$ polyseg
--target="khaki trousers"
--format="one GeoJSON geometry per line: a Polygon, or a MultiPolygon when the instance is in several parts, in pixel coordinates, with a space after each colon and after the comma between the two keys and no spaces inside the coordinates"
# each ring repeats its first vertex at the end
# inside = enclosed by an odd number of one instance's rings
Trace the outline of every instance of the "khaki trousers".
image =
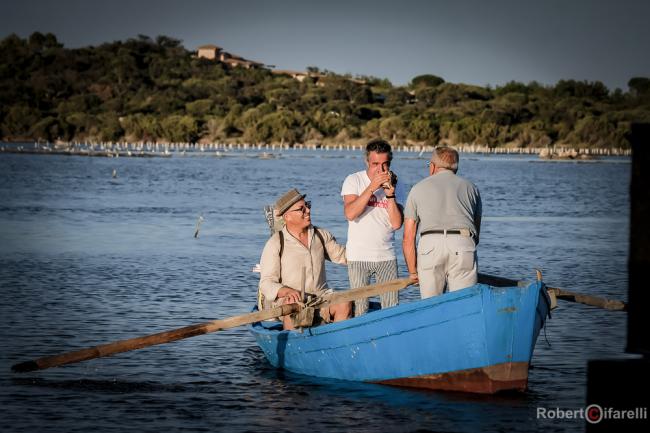
{"type": "Polygon", "coordinates": [[[417,266],[421,297],[422,299],[442,294],[446,287],[448,291],[455,291],[477,284],[478,268],[476,246],[472,237],[455,234],[428,234],[421,237],[418,243],[417,256],[417,266]]]}

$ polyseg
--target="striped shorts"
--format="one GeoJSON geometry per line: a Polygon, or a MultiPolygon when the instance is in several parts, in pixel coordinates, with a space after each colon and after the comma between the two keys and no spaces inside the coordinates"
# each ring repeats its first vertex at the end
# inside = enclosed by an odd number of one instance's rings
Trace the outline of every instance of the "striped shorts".
{"type": "MultiPolygon", "coordinates": [[[[365,286],[370,284],[371,277],[374,277],[375,283],[383,283],[398,278],[397,265],[397,259],[377,262],[359,261],[348,261],[348,273],[351,288],[355,288],[365,286]]],[[[381,294],[380,298],[382,309],[397,305],[399,301],[398,291],[381,294]]],[[[369,304],[368,298],[355,301],[355,317],[365,314],[368,310],[369,304]]]]}

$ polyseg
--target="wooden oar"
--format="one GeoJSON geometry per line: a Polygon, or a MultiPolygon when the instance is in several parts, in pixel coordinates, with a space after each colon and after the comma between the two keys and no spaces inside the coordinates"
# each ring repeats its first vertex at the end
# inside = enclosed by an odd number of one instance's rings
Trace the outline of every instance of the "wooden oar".
{"type": "Polygon", "coordinates": [[[407,277],[402,279],[398,279],[383,283],[361,287],[344,291],[336,291],[328,294],[323,297],[326,300],[327,304],[336,304],[345,302],[349,302],[378,295],[403,289],[413,284],[407,277]]]}
{"type": "MultiPolygon", "coordinates": [[[[553,293],[557,299],[593,306],[609,310],[620,311],[627,311],[627,304],[622,301],[616,300],[612,300],[600,297],[584,294],[574,292],[559,288],[547,286],[547,290],[553,293]]],[[[478,278],[480,283],[496,286],[517,286],[519,281],[480,273],[478,278]]]]}
{"type": "MultiPolygon", "coordinates": [[[[41,358],[16,364],[11,367],[14,372],[27,372],[59,366],[112,355],[118,353],[139,349],[146,347],[175,341],[256,322],[283,316],[300,311],[303,306],[297,304],[282,305],[274,308],[218,320],[188,326],[146,336],[123,340],[65,353],[41,358]]],[[[380,284],[367,286],[340,292],[334,292],[327,296],[326,302],[322,307],[329,305],[402,289],[410,284],[408,279],[402,279],[380,284]]]]}
{"type": "Polygon", "coordinates": [[[618,300],[612,300],[600,297],[572,292],[561,288],[548,287],[548,291],[553,291],[558,299],[597,307],[609,310],[620,311],[627,311],[627,305],[625,302],[618,300]]]}
{"type": "Polygon", "coordinates": [[[299,311],[299,304],[283,305],[267,310],[188,326],[172,330],[135,338],[118,341],[88,348],[20,363],[12,366],[14,372],[26,372],[68,364],[111,355],[118,353],[134,350],[154,345],[161,344],[247,324],[282,316],[299,311]]]}

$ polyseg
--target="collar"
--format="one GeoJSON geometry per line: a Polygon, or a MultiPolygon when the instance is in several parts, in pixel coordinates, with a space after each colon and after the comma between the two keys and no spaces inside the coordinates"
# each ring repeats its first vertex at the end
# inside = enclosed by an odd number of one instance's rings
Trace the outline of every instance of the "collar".
{"type": "MultiPolygon", "coordinates": [[[[290,233],[286,225],[285,225],[282,230],[285,234],[285,239],[290,239],[303,246],[304,248],[304,246],[294,235],[290,233]]],[[[312,223],[308,228],[308,246],[311,246],[312,239],[314,235],[314,231],[312,223]]]]}

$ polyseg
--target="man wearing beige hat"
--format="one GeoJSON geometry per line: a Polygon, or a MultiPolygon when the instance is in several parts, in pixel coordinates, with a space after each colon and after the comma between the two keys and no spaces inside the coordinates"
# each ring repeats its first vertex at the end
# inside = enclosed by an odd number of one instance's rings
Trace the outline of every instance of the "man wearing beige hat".
{"type": "MultiPolygon", "coordinates": [[[[311,205],[297,189],[291,189],[279,198],[275,205],[276,215],[284,217],[285,227],[269,238],[262,253],[260,264],[260,273],[259,292],[261,296],[260,304],[264,308],[301,301],[301,291],[303,284],[306,294],[321,296],[328,289],[326,280],[325,259],[340,264],[346,264],[345,247],[337,243],[334,237],[329,231],[311,225],[311,205]]],[[[334,304],[321,310],[319,314],[324,322],[339,321],[349,318],[351,311],[351,303],[334,304]]],[[[283,319],[284,329],[293,329],[293,323],[286,315],[283,319]]]]}

